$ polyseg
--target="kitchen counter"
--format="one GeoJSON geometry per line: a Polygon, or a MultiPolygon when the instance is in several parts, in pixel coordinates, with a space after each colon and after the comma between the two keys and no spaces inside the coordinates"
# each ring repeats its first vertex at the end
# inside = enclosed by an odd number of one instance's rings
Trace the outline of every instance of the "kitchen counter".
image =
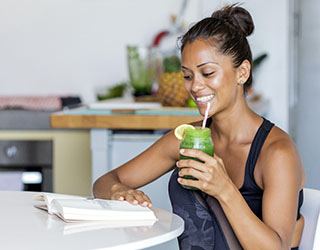
{"type": "MultiPolygon", "coordinates": [[[[157,130],[172,129],[181,124],[202,120],[203,118],[199,113],[197,108],[164,107],[148,109],[134,109],[134,102],[131,106],[128,103],[124,106],[128,109],[117,110],[113,110],[105,108],[92,108],[84,107],[56,112],[51,114],[51,124],[52,128],[77,129],[103,129],[126,130],[157,130]]],[[[248,100],[248,104],[254,111],[263,116],[268,116],[269,100],[262,98],[258,101],[252,101],[248,100]]],[[[95,106],[90,105],[90,107],[100,107],[99,103],[94,103],[97,105],[95,106]]]]}
{"type": "Polygon", "coordinates": [[[6,110],[0,110],[0,130],[42,130],[51,129],[50,122],[50,116],[52,112],[48,111],[34,111],[14,109],[8,109],[6,110]]]}
{"type": "Polygon", "coordinates": [[[51,126],[54,128],[79,129],[88,129],[99,128],[121,130],[154,130],[171,129],[181,124],[193,122],[202,119],[197,110],[198,109],[182,108],[165,108],[150,110],[139,110],[127,112],[125,110],[121,111],[113,112],[110,110],[97,110],[85,108],[78,108],[80,109],[68,110],[51,114],[51,126]]]}

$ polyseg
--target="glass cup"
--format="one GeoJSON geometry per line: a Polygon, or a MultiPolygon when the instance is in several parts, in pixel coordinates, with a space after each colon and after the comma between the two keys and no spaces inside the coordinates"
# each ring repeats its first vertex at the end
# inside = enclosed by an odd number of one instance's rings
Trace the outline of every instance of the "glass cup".
{"type": "MultiPolygon", "coordinates": [[[[206,128],[196,127],[195,129],[187,128],[185,131],[184,137],[180,144],[180,149],[197,149],[202,151],[208,154],[208,155],[213,156],[214,154],[214,147],[213,142],[211,136],[211,130],[210,128],[206,128]]],[[[182,155],[180,155],[180,159],[192,159],[201,162],[199,159],[182,155]]],[[[188,179],[197,180],[194,176],[186,175],[182,178],[188,179]]],[[[196,188],[188,186],[182,185],[183,187],[188,189],[197,190],[196,188]]]]}

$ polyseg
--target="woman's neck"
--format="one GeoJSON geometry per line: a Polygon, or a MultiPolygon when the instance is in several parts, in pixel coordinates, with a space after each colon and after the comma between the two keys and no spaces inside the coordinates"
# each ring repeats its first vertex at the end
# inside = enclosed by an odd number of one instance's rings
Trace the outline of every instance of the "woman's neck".
{"type": "Polygon", "coordinates": [[[230,143],[244,143],[252,138],[252,134],[256,132],[256,128],[260,125],[262,121],[260,116],[253,112],[248,106],[244,98],[239,98],[237,102],[231,107],[227,110],[222,111],[222,112],[217,114],[212,117],[212,123],[211,125],[214,137],[229,144],[230,143]]]}

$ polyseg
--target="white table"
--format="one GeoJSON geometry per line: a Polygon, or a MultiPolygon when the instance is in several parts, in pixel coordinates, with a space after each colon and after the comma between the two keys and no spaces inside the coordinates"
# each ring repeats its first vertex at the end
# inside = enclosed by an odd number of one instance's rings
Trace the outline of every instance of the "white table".
{"type": "Polygon", "coordinates": [[[184,221],[178,216],[161,209],[154,209],[158,220],[154,225],[146,227],[103,228],[85,230],[78,228],[75,230],[69,230],[70,224],[65,223],[53,215],[49,215],[44,211],[38,209],[32,206],[38,202],[31,199],[35,193],[29,192],[0,191],[0,249],[30,249],[34,250],[53,249],[75,249],[79,250],[84,249],[122,249],[126,250],[130,249],[141,249],[157,245],[171,240],[179,236],[184,231],[184,221]]]}

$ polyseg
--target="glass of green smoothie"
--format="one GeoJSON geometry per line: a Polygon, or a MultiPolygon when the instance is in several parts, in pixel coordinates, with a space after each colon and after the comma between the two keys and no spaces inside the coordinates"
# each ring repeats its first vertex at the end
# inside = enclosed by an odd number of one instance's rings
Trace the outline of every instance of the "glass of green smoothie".
{"type": "MultiPolygon", "coordinates": [[[[211,130],[212,129],[208,128],[194,127],[196,128],[186,128],[184,132],[183,138],[180,144],[180,149],[197,149],[202,151],[208,154],[208,155],[213,156],[214,154],[214,147],[213,142],[211,136],[211,130]]],[[[202,162],[199,159],[182,155],[180,155],[180,159],[191,159],[202,162]]],[[[197,180],[194,176],[186,175],[182,178],[197,180]]],[[[182,185],[183,187],[188,189],[197,190],[196,188],[188,186],[182,185]]]]}

